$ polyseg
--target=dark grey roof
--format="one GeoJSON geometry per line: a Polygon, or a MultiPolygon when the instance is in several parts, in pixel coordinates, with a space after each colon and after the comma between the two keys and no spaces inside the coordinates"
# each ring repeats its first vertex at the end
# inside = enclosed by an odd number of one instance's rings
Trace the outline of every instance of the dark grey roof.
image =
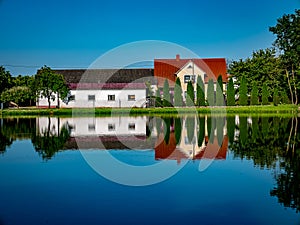
{"type": "Polygon", "coordinates": [[[154,149],[156,138],[148,138],[144,135],[136,136],[99,136],[83,137],[85,136],[77,137],[73,137],[69,138],[67,142],[65,144],[63,149],[65,150],[72,149],[78,149],[80,146],[80,149],[105,149],[109,150],[116,149],[133,149],[137,150],[150,149],[154,149]],[[78,147],[78,143],[80,143],[79,145],[78,147]]]}
{"type": "Polygon", "coordinates": [[[149,80],[152,84],[156,84],[154,76],[154,69],[147,69],[89,69],[87,70],[83,69],[61,70],[54,70],[55,72],[63,75],[67,83],[105,83],[143,83],[149,80]]]}

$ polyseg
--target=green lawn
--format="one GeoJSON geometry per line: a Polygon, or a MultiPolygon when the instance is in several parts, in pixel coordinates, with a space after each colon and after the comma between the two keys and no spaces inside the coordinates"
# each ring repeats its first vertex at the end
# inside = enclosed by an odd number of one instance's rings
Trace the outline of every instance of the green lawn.
{"type": "Polygon", "coordinates": [[[270,105],[268,106],[245,106],[223,107],[206,107],[174,108],[99,108],[91,109],[81,108],[69,109],[65,108],[57,109],[44,109],[32,108],[12,109],[8,109],[0,110],[0,116],[39,116],[43,115],[48,116],[71,116],[94,115],[98,116],[121,115],[166,115],[189,114],[211,114],[209,113],[218,114],[266,114],[270,115],[283,114],[298,115],[299,110],[297,105],[286,105],[274,106],[270,105]]]}

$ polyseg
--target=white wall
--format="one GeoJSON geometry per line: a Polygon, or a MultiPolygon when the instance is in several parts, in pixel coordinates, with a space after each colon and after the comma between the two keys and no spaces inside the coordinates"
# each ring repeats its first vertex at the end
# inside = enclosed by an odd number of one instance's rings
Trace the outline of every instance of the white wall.
{"type": "Polygon", "coordinates": [[[101,135],[110,136],[121,136],[142,135],[146,135],[146,131],[147,117],[123,117],[74,117],[70,118],[44,117],[37,117],[37,132],[42,135],[44,131],[48,129],[50,122],[50,129],[52,135],[58,135],[58,131],[65,125],[68,125],[71,129],[70,137],[91,136],[103,136],[101,135]],[[114,127],[114,130],[108,128],[114,127]],[[134,129],[132,128],[134,124],[134,129]]]}
{"type": "MultiPolygon", "coordinates": [[[[124,89],[120,90],[71,90],[71,95],[75,95],[75,100],[70,102],[66,104],[60,100],[60,107],[65,108],[81,107],[85,108],[92,107],[144,107],[146,99],[146,89],[141,89],[133,90],[124,89]],[[88,95],[95,95],[95,101],[88,101],[88,95]],[[115,101],[108,101],[108,95],[115,95],[115,101]],[[135,101],[128,100],[128,95],[135,95],[135,101]]],[[[46,98],[39,98],[37,105],[39,107],[48,107],[48,102],[46,98]]],[[[57,107],[57,97],[55,101],[51,101],[51,107],[57,107]]]]}

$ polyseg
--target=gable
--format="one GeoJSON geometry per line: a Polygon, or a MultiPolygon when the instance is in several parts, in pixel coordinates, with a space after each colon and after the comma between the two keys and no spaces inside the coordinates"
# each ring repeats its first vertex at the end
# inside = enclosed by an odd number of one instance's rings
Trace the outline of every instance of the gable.
{"type": "Polygon", "coordinates": [[[206,84],[210,78],[216,81],[218,76],[221,75],[224,83],[228,81],[227,74],[227,69],[226,62],[225,58],[220,58],[198,59],[181,59],[178,57],[175,59],[154,59],[154,76],[158,78],[158,86],[163,86],[164,80],[167,79],[174,83],[176,78],[176,74],[186,65],[191,61],[201,70],[207,75],[204,80],[206,84]]]}

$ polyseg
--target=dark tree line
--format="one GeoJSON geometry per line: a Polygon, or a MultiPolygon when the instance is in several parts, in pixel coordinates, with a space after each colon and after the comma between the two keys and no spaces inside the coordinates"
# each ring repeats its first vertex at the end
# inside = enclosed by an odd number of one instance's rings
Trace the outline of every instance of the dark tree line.
{"type": "Polygon", "coordinates": [[[51,68],[45,66],[38,70],[37,74],[33,76],[21,76],[21,75],[14,77],[2,66],[0,66],[0,102],[6,103],[11,102],[15,103],[18,106],[27,106],[34,105],[38,97],[41,96],[47,98],[49,107],[50,109],[51,100],[59,99],[59,97],[63,99],[67,97],[68,92],[68,88],[65,81],[63,76],[54,72],[51,68]]]}
{"type": "Polygon", "coordinates": [[[258,102],[265,105],[272,101],[276,106],[280,103],[289,103],[298,104],[299,100],[300,78],[300,35],[300,10],[295,10],[295,14],[290,14],[284,15],[277,20],[277,24],[269,29],[276,37],[272,48],[263,49],[253,52],[252,56],[244,60],[232,61],[229,66],[229,72],[234,79],[237,86],[237,93],[239,93],[239,105],[245,105],[246,101],[248,102],[248,97],[251,93],[251,102],[257,103],[254,98],[258,98],[258,102]],[[258,97],[252,95],[252,89],[256,86],[258,90],[258,97]],[[243,87],[243,80],[244,78],[247,88],[243,87]],[[245,91],[247,96],[245,98],[245,91]]]}

